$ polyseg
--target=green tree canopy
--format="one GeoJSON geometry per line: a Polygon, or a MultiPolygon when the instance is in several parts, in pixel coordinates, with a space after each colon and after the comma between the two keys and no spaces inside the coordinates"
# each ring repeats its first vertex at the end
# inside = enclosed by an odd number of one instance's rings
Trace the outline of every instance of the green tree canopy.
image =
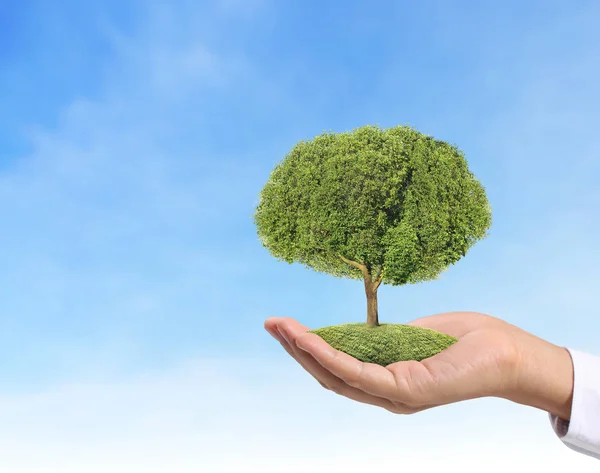
{"type": "Polygon", "coordinates": [[[408,126],[399,126],[383,130],[374,126],[364,126],[351,132],[322,134],[310,141],[300,141],[275,168],[261,193],[254,217],[260,240],[273,256],[289,263],[298,262],[312,269],[340,277],[372,279],[376,289],[381,284],[400,285],[434,279],[450,265],[458,261],[477,240],[484,238],[491,223],[491,210],[483,187],[470,171],[463,153],[457,147],[423,134],[408,126]]]}

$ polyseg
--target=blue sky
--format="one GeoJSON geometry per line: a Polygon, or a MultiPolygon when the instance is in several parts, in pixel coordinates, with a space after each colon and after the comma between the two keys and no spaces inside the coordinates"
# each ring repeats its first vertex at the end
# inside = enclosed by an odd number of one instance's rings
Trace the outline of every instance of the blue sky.
{"type": "MultiPolygon", "coordinates": [[[[509,1],[494,5],[477,2],[340,2],[247,0],[150,2],[110,1],[91,7],[77,1],[5,1],[0,9],[0,92],[0,248],[0,400],[0,432],[11,471],[45,471],[76,439],[83,453],[55,471],[81,471],[80,462],[103,453],[123,465],[158,465],[175,455],[183,459],[178,472],[202,463],[195,442],[212,432],[203,445],[224,441],[248,445],[217,422],[216,412],[228,412],[233,426],[267,425],[255,439],[282,440],[281,416],[290,416],[307,429],[325,415],[340,422],[351,412],[377,432],[406,432],[406,428],[441,429],[442,419],[465,419],[476,407],[502,424],[492,428],[472,419],[452,435],[459,449],[485,437],[492,457],[500,446],[535,462],[581,461],[555,439],[543,414],[489,400],[474,401],[407,418],[390,417],[328,396],[291,361],[261,327],[270,315],[288,315],[311,327],[363,320],[366,308],[361,285],[276,261],[259,245],[251,218],[260,191],[272,169],[295,143],[327,130],[343,131],[367,124],[408,124],[463,148],[472,169],[487,189],[495,217],[490,236],[434,283],[380,289],[380,318],[396,324],[441,311],[472,310],[490,313],[559,344],[597,353],[600,327],[595,296],[600,279],[600,252],[597,248],[600,164],[599,151],[600,8],[596,2],[509,1]],[[518,427],[520,434],[540,435],[539,452],[525,450],[508,419],[534,424],[518,427]],[[32,441],[40,447],[40,467],[25,453],[32,441]],[[130,432],[124,452],[114,439],[130,432]],[[218,424],[223,429],[221,438],[208,428],[218,424]],[[154,437],[147,433],[164,429],[170,435],[154,437]],[[152,438],[135,443],[143,431],[152,438]],[[66,423],[57,432],[57,418],[66,423]]],[[[318,438],[303,429],[285,443],[316,451],[318,438]]],[[[247,471],[278,471],[257,448],[247,471]]],[[[443,458],[452,457],[441,433],[430,440],[443,458]]],[[[338,461],[333,447],[319,465],[338,461]]],[[[329,427],[321,432],[346,439],[342,431],[329,427]]]]}

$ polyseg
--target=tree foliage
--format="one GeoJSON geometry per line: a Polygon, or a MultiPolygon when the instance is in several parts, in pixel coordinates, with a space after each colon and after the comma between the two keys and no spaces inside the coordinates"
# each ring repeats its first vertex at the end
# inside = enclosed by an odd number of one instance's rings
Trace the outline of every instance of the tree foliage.
{"type": "Polygon", "coordinates": [[[491,210],[483,187],[468,168],[464,155],[457,147],[423,134],[406,125],[385,129],[373,126],[364,126],[351,132],[322,134],[309,141],[300,141],[275,168],[261,193],[254,217],[260,240],[273,256],[288,263],[297,262],[317,271],[325,272],[337,277],[364,278],[362,271],[342,261],[342,257],[365,265],[371,274],[382,274],[384,284],[399,285],[434,279],[450,265],[458,261],[475,242],[485,237],[491,224],[491,210]]]}

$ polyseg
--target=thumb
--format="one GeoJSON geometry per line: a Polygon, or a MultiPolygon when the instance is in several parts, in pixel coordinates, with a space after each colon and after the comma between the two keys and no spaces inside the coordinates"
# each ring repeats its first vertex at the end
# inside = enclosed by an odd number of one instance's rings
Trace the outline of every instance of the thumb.
{"type": "Polygon", "coordinates": [[[409,326],[426,328],[440,332],[457,338],[461,337],[469,331],[470,327],[465,322],[465,320],[458,317],[453,313],[446,313],[444,314],[438,314],[419,318],[405,324],[409,326]]]}

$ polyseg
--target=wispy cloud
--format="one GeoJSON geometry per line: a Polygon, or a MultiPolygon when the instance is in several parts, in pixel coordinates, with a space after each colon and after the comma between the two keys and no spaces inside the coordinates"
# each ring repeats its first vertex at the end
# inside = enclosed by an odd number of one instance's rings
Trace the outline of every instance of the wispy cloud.
{"type": "MultiPolygon", "coordinates": [[[[99,98],[80,98],[64,107],[54,128],[39,127],[31,133],[32,153],[16,161],[0,175],[0,212],[5,230],[0,235],[0,244],[5,250],[0,278],[3,309],[0,352],[7,358],[20,346],[21,357],[2,369],[13,376],[44,367],[46,363],[74,363],[56,355],[56,351],[86,350],[92,359],[101,350],[108,358],[114,349],[126,359],[142,333],[153,339],[167,318],[174,324],[211,325],[211,320],[194,321],[197,306],[215,314],[219,302],[227,297],[227,287],[211,286],[212,281],[230,278],[244,269],[243,246],[234,249],[218,243],[249,219],[256,188],[252,164],[231,158],[209,147],[204,124],[210,116],[205,103],[210,94],[229,90],[253,72],[240,55],[217,52],[202,39],[210,22],[189,5],[191,10],[149,7],[140,21],[136,36],[110,34],[116,53],[105,65],[110,69],[99,98]],[[197,18],[205,29],[196,33],[197,18]]],[[[221,13],[228,21],[243,21],[229,10],[221,13]]]]}
{"type": "MultiPolygon", "coordinates": [[[[103,51],[88,73],[96,76],[92,93],[81,87],[45,122],[33,121],[27,129],[31,153],[2,163],[0,174],[0,249],[0,470],[14,473],[88,471],[347,471],[415,467],[424,472],[459,464],[467,471],[520,466],[538,471],[591,470],[592,461],[572,453],[556,439],[544,414],[495,400],[475,401],[402,418],[327,394],[292,362],[262,330],[262,320],[269,315],[290,315],[313,327],[361,319],[365,302],[359,282],[344,281],[274,261],[258,244],[250,218],[260,189],[273,166],[295,142],[327,129],[339,131],[372,121],[385,125],[410,121],[427,132],[458,142],[487,188],[496,214],[492,235],[437,282],[403,288],[382,288],[381,312],[386,321],[401,322],[434,312],[465,309],[488,311],[560,343],[593,351],[598,258],[596,246],[597,162],[597,51],[584,41],[593,36],[590,12],[547,13],[533,25],[533,11],[515,26],[509,5],[495,10],[444,11],[432,16],[425,4],[413,12],[343,9],[302,2],[281,6],[262,1],[131,3],[128,21],[114,17],[121,7],[94,13],[89,35],[102,35],[103,51]],[[558,51],[562,38],[570,38],[572,47],[558,51]]],[[[65,13],[61,44],[95,44],[67,26],[81,24],[65,13]]],[[[56,54],[56,71],[70,57],[56,54]]],[[[88,60],[64,65],[69,72],[88,60]]]]}
{"type": "Polygon", "coordinates": [[[577,454],[562,446],[552,431],[546,415],[497,400],[472,401],[467,405],[448,406],[413,416],[397,416],[372,407],[358,404],[324,391],[306,374],[289,362],[280,363],[257,357],[250,359],[202,359],[188,362],[168,371],[156,371],[112,381],[68,384],[34,395],[3,398],[0,409],[0,468],[11,473],[50,473],[91,472],[172,471],[249,472],[358,471],[416,468],[427,473],[459,464],[464,471],[499,470],[516,466],[552,472],[574,469],[581,472],[594,471],[595,461],[577,454]]]}

